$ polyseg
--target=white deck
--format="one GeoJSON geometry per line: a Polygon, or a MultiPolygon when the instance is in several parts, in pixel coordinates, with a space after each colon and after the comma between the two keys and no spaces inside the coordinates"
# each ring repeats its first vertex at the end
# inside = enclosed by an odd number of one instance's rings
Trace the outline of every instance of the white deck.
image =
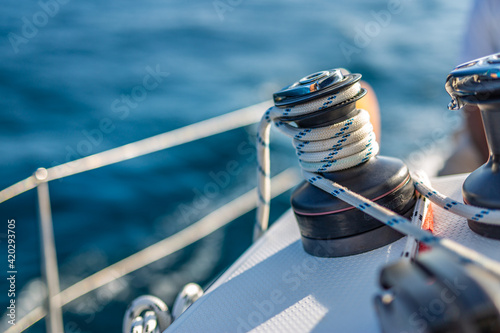
{"type": "MultiPolygon", "coordinates": [[[[373,298],[378,289],[377,284],[380,268],[387,263],[399,259],[406,240],[406,237],[392,244],[364,254],[340,258],[316,258],[305,253],[299,238],[299,231],[292,212],[288,211],[277,221],[263,237],[240,257],[209,289],[206,294],[188,309],[167,331],[172,332],[242,332],[251,330],[255,332],[373,332],[380,331],[373,305],[373,298]]],[[[455,240],[500,261],[500,242],[482,237],[470,231],[464,218],[457,217],[433,205],[435,222],[435,234],[455,240]]],[[[457,201],[461,201],[461,186],[466,175],[456,175],[432,180],[433,185],[439,191],[452,197],[457,201]]]]}

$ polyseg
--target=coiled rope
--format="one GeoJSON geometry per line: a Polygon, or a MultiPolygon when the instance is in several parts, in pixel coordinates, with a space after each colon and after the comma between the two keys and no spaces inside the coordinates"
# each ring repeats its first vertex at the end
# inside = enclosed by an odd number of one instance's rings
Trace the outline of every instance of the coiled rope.
{"type": "MultiPolygon", "coordinates": [[[[311,102],[284,108],[273,106],[266,111],[260,122],[257,140],[258,172],[258,192],[259,202],[257,212],[257,221],[254,233],[254,239],[258,239],[268,226],[270,202],[270,159],[269,144],[270,128],[273,123],[284,134],[291,137],[301,164],[303,177],[313,185],[355,207],[401,233],[413,237],[418,241],[432,247],[439,247],[444,249],[463,260],[477,263],[494,273],[500,276],[500,264],[471,249],[465,247],[451,240],[438,237],[429,232],[411,224],[409,220],[353,192],[341,185],[326,179],[318,173],[335,171],[349,168],[364,162],[378,153],[379,149],[367,111],[359,109],[354,117],[333,125],[319,128],[301,128],[293,124],[293,117],[306,115],[341,103],[357,95],[361,88],[358,82],[342,92],[317,99],[311,102]]],[[[433,203],[458,215],[481,222],[500,225],[500,211],[478,208],[461,204],[440,194],[430,187],[425,175],[413,173],[416,189],[433,203]]]]}
{"type": "Polygon", "coordinates": [[[349,88],[339,93],[326,96],[308,103],[285,108],[271,107],[265,113],[260,122],[257,136],[258,148],[258,183],[259,203],[257,211],[257,221],[254,233],[254,239],[258,238],[267,229],[269,216],[270,194],[270,163],[269,140],[270,128],[273,123],[284,134],[293,138],[293,142],[302,170],[314,172],[331,172],[349,168],[365,161],[377,154],[379,149],[367,111],[358,109],[353,117],[333,125],[316,128],[300,128],[292,125],[292,118],[309,114],[343,102],[352,98],[360,92],[360,84],[356,83],[349,88]]]}

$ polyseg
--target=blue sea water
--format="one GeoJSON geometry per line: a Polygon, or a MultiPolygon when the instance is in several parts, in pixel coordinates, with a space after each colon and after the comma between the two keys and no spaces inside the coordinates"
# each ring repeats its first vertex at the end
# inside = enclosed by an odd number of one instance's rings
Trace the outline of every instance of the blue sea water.
{"type": "MultiPolygon", "coordinates": [[[[448,98],[444,89],[446,74],[457,64],[469,2],[404,0],[398,1],[315,1],[279,0],[129,1],[112,2],[64,0],[16,1],[7,0],[2,3],[0,26],[1,43],[0,52],[0,189],[29,176],[38,167],[49,167],[186,125],[269,99],[274,91],[310,73],[323,69],[342,67],[361,73],[377,92],[382,114],[381,153],[399,157],[418,164],[422,156],[440,156],[451,132],[459,125],[459,116],[446,110],[448,98]],[[160,72],[154,80],[143,81],[152,72],[160,72]],[[152,89],[140,96],[144,83],[152,89]]],[[[238,151],[236,147],[245,142],[250,148],[255,128],[233,131],[133,160],[52,182],[50,186],[57,254],[63,288],[189,225],[218,207],[255,186],[255,162],[252,150],[238,151]],[[226,170],[228,161],[237,161],[238,175],[217,183],[217,176],[226,170]],[[201,200],[207,184],[216,184],[216,194],[206,202],[201,200]]],[[[70,332],[119,331],[126,306],[133,298],[146,293],[157,295],[171,305],[176,294],[184,284],[193,281],[205,285],[215,278],[251,244],[254,211],[196,244],[135,272],[113,284],[83,297],[64,308],[65,331],[70,332]]],[[[16,219],[17,315],[22,316],[43,301],[43,287],[40,277],[40,247],[35,191],[30,191],[0,205],[0,228],[2,277],[7,271],[7,219],[16,219]]],[[[276,133],[273,148],[273,174],[297,163],[289,142],[276,133]]],[[[290,206],[288,192],[273,202],[272,215],[274,220],[290,206]]],[[[6,313],[8,286],[3,278],[0,284],[0,313],[6,313]]],[[[27,331],[45,332],[42,320],[27,331]]],[[[8,326],[6,316],[2,315],[0,329],[8,326]]]]}

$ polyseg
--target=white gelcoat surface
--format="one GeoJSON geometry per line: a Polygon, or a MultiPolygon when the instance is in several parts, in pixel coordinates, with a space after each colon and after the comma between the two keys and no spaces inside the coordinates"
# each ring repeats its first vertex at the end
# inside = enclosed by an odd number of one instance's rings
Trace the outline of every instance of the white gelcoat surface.
{"type": "MultiPolygon", "coordinates": [[[[192,305],[167,331],[172,332],[342,332],[376,332],[380,331],[373,304],[373,297],[379,290],[377,284],[380,269],[386,264],[399,259],[404,248],[406,237],[387,246],[362,254],[340,258],[316,258],[305,253],[300,240],[298,227],[292,212],[288,211],[275,223],[265,235],[242,255],[208,290],[205,295],[192,305]]],[[[474,233],[468,228],[466,220],[433,205],[436,235],[453,239],[496,260],[500,260],[500,241],[484,238],[474,233]]],[[[432,185],[440,192],[462,202],[461,187],[466,174],[433,179],[432,185]]]]}

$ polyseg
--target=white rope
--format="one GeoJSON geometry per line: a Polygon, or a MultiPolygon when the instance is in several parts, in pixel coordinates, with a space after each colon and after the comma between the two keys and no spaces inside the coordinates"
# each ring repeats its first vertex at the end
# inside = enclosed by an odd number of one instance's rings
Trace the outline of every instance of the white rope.
{"type": "MultiPolygon", "coordinates": [[[[414,209],[411,221],[417,228],[421,229],[423,225],[429,211],[430,201],[426,198],[417,192],[417,200],[414,209]]],[[[413,236],[408,236],[403,252],[402,257],[411,260],[415,257],[418,251],[418,242],[413,236]]]]}
{"type": "Polygon", "coordinates": [[[290,107],[280,108],[275,106],[268,109],[265,113],[260,123],[257,139],[258,143],[258,183],[259,203],[257,211],[257,221],[254,233],[255,240],[268,228],[269,212],[270,185],[269,181],[270,173],[269,138],[271,124],[274,123],[277,128],[286,135],[293,138],[299,161],[303,170],[318,172],[330,172],[349,168],[364,162],[378,153],[379,147],[376,141],[372,126],[369,121],[369,115],[367,111],[359,109],[355,111],[352,117],[333,125],[317,128],[300,128],[293,125],[293,118],[299,116],[318,111],[334,105],[339,104],[356,96],[361,90],[360,84],[357,83],[339,93],[325,96],[311,102],[290,107]]]}
{"type": "Polygon", "coordinates": [[[420,242],[433,247],[438,247],[443,249],[458,258],[467,261],[474,262],[482,266],[488,270],[500,276],[500,264],[473,250],[465,247],[449,239],[440,238],[434,235],[430,232],[422,229],[417,226],[412,224],[411,221],[399,215],[384,207],[361,196],[334,182],[328,180],[317,174],[303,171],[303,176],[311,183],[326,192],[346,202],[403,234],[413,237],[420,242]]]}
{"type": "MultiPolygon", "coordinates": [[[[420,242],[433,247],[440,247],[462,260],[474,262],[500,276],[500,263],[490,259],[479,253],[448,239],[442,239],[414,224],[409,220],[374,202],[359,195],[336,183],[326,179],[318,173],[335,171],[349,168],[365,161],[379,153],[372,127],[369,123],[369,114],[361,109],[351,118],[330,126],[318,128],[302,128],[292,125],[288,118],[312,113],[327,107],[339,104],[355,96],[361,89],[358,83],[338,94],[324,97],[315,101],[287,108],[272,107],[266,111],[260,123],[258,138],[258,185],[259,201],[254,239],[259,237],[267,228],[269,212],[270,185],[269,181],[270,169],[269,142],[270,124],[274,123],[283,133],[294,138],[294,144],[301,163],[303,177],[313,185],[355,207],[401,233],[409,236],[420,242]]],[[[427,198],[438,205],[450,211],[474,220],[499,225],[500,212],[466,206],[441,195],[427,184],[425,179],[416,175],[415,182],[417,190],[427,198]]]]}
{"type": "Polygon", "coordinates": [[[421,173],[415,172],[412,175],[416,189],[423,195],[436,205],[454,214],[479,222],[491,225],[500,226],[500,210],[495,210],[467,205],[456,201],[438,192],[427,183],[424,180],[425,175],[421,173]]]}

